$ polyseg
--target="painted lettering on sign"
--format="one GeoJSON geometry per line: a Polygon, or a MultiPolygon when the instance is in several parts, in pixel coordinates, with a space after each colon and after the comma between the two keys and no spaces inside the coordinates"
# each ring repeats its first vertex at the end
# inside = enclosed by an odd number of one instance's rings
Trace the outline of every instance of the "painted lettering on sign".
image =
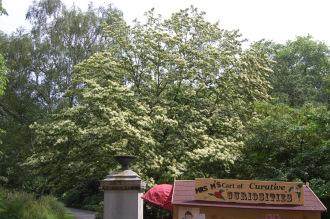
{"type": "Polygon", "coordinates": [[[280,182],[266,181],[244,180],[218,179],[204,179],[195,179],[195,200],[216,201],[226,202],[247,203],[257,203],[289,205],[303,205],[303,184],[299,182],[280,182]]]}

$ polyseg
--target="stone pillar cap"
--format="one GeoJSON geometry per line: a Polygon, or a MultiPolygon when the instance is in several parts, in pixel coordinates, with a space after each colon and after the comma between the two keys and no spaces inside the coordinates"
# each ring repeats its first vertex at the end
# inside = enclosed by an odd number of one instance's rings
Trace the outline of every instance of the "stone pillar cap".
{"type": "Polygon", "coordinates": [[[122,171],[118,171],[110,173],[104,180],[135,180],[141,180],[140,176],[138,174],[131,170],[124,170],[122,171]]]}
{"type": "Polygon", "coordinates": [[[121,170],[123,171],[119,171],[111,173],[103,180],[101,182],[101,188],[104,190],[135,190],[144,191],[146,186],[145,182],[142,181],[138,174],[131,170],[121,170]]]}

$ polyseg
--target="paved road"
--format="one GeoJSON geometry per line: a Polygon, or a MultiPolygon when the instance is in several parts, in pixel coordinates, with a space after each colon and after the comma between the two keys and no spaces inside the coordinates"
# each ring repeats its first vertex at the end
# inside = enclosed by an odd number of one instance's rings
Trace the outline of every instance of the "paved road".
{"type": "Polygon", "coordinates": [[[76,219],[95,219],[95,215],[96,213],[91,211],[81,210],[82,209],[67,208],[68,210],[72,212],[76,219]]]}

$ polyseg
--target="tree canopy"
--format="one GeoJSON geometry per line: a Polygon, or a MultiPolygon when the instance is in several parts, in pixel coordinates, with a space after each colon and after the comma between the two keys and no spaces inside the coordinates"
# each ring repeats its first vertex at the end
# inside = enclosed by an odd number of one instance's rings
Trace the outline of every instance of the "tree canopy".
{"type": "Polygon", "coordinates": [[[314,41],[311,36],[299,37],[296,40],[287,42],[286,45],[277,45],[276,54],[274,57],[275,64],[273,68],[275,70],[271,80],[273,88],[272,93],[273,96],[279,99],[279,101],[287,104],[291,106],[301,106],[306,103],[315,102],[320,102],[329,104],[330,97],[328,92],[329,86],[330,58],[330,52],[329,48],[325,43],[314,41]]]}
{"type": "Polygon", "coordinates": [[[46,166],[54,168],[53,162],[59,163],[56,168],[66,169],[61,181],[67,185],[63,180],[73,176],[82,177],[102,177],[108,170],[117,167],[113,160],[113,155],[123,153],[138,155],[140,161],[136,163],[136,170],[151,183],[171,181],[176,177],[219,176],[229,171],[229,165],[233,163],[242,145],[245,123],[252,115],[254,102],[268,99],[270,65],[267,55],[256,46],[242,52],[240,36],[237,31],[227,31],[220,28],[218,24],[213,24],[206,21],[203,14],[193,7],[173,14],[171,18],[164,20],[149,10],[145,23],[136,22],[132,27],[127,26],[119,16],[112,24],[105,27],[105,31],[114,43],[107,51],[97,53],[76,66],[74,78],[75,84],[67,94],[76,96],[76,105],[65,109],[44,122],[33,124],[39,150],[35,158],[44,170],[46,166]],[[219,165],[224,168],[219,172],[219,165]]]}

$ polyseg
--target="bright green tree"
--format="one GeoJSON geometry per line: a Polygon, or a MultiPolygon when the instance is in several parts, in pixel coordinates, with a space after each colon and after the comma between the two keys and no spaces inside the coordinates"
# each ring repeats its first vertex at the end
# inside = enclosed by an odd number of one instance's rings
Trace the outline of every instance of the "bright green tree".
{"type": "Polygon", "coordinates": [[[30,162],[35,168],[48,173],[48,183],[56,184],[59,193],[75,186],[78,182],[91,178],[100,179],[117,166],[113,159],[113,155],[122,153],[138,155],[139,159],[133,168],[138,172],[150,183],[172,181],[174,177],[181,178],[204,176],[217,176],[228,173],[230,164],[235,160],[241,146],[246,123],[253,114],[255,101],[267,100],[270,86],[267,80],[268,75],[271,71],[268,57],[257,44],[242,52],[240,34],[236,31],[228,31],[221,29],[217,23],[213,24],[205,20],[204,15],[193,7],[174,13],[169,19],[165,20],[150,11],[146,14],[146,23],[136,22],[131,28],[119,17],[113,17],[113,23],[104,27],[113,44],[108,50],[96,54],[76,66],[74,77],[75,84],[67,95],[75,96],[75,106],[64,109],[59,113],[53,115],[48,121],[37,123],[32,126],[37,138],[36,145],[38,149],[30,162]]]}

